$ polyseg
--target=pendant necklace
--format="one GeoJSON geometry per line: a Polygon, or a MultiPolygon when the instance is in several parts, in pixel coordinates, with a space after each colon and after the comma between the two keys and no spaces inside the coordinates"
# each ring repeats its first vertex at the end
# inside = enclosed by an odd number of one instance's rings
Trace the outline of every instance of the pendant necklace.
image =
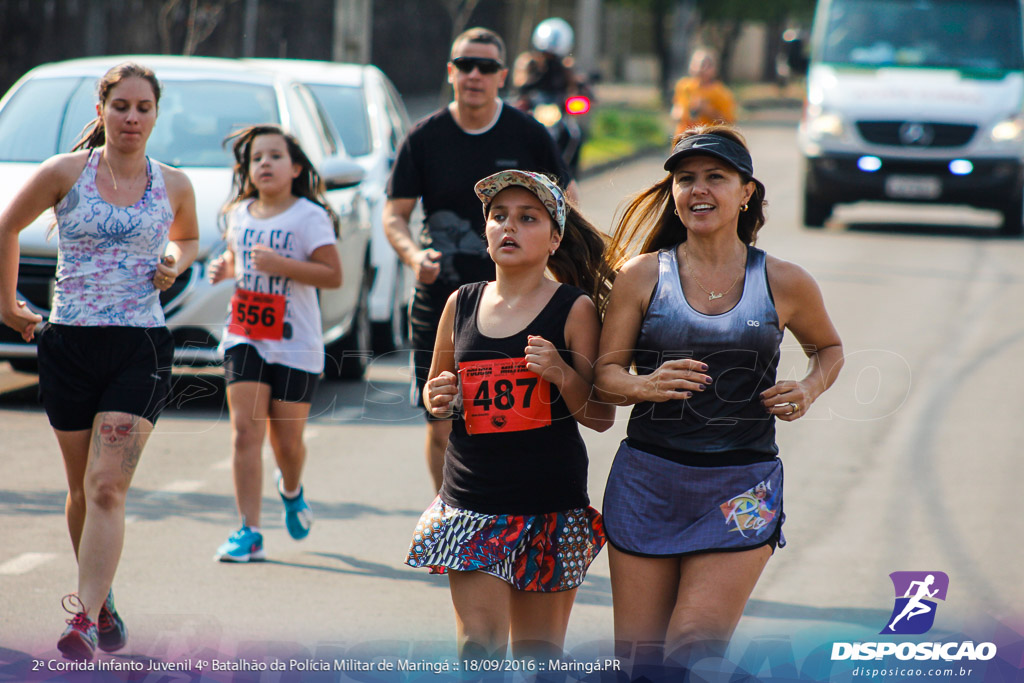
{"type": "Polygon", "coordinates": [[[745,272],[745,266],[740,272],[733,281],[729,288],[722,292],[717,293],[704,287],[697,278],[689,260],[687,247],[683,247],[684,258],[687,268],[693,280],[704,293],[708,295],[708,300],[711,301],[721,298],[733,290],[740,278],[745,272]]]}

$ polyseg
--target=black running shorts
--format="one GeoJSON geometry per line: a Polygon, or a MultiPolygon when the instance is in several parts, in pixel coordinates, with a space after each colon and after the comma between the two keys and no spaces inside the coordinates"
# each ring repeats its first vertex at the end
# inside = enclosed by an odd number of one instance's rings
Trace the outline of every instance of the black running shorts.
{"type": "Polygon", "coordinates": [[[225,380],[228,385],[238,382],[257,382],[271,386],[271,399],[292,403],[311,403],[313,399],[319,379],[319,375],[279,364],[266,363],[252,344],[238,344],[225,350],[224,366],[225,380]]]}
{"type": "Polygon", "coordinates": [[[171,376],[174,348],[172,335],[166,327],[105,327],[44,324],[37,329],[39,376],[39,395],[52,427],[57,430],[72,431],[91,429],[96,415],[103,412],[121,412],[139,416],[155,424],[171,394],[171,376]]]}

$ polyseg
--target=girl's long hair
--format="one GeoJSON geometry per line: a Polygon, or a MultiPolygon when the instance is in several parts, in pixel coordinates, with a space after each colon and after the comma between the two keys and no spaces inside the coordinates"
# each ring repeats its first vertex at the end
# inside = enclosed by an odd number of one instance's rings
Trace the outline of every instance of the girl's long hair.
{"type": "Polygon", "coordinates": [[[557,281],[575,286],[587,292],[594,301],[602,318],[615,275],[606,256],[608,237],[598,230],[584,217],[573,203],[566,198],[566,223],[560,244],[554,255],[549,257],[548,268],[557,281]]]}
{"type": "Polygon", "coordinates": [[[137,63],[131,62],[124,62],[113,67],[104,74],[97,83],[98,100],[101,106],[101,114],[85,126],[71,151],[76,151],[80,149],[92,149],[105,145],[105,130],[102,113],[113,88],[128,78],[142,78],[148,81],[152,87],[157,106],[161,95],[161,85],[152,70],[137,63]]]}
{"type": "MultiPolygon", "coordinates": [[[[631,257],[639,254],[656,252],[687,240],[687,230],[677,214],[672,192],[673,174],[669,173],[664,178],[630,198],[616,224],[608,251],[609,264],[617,270],[631,257]]],[[[753,245],[759,231],[765,222],[765,209],[767,205],[764,186],[754,178],[741,174],[742,183],[754,181],[756,188],[748,203],[748,209],[738,214],[737,235],[744,244],[753,245]]],[[[690,127],[678,137],[677,141],[694,135],[705,134],[719,135],[747,147],[746,141],[740,133],[728,125],[715,124],[690,127]]]]}
{"type": "Polygon", "coordinates": [[[221,212],[222,219],[234,206],[247,199],[258,197],[258,191],[250,179],[251,151],[253,140],[262,135],[279,135],[285,140],[289,156],[293,163],[299,164],[302,170],[292,182],[291,193],[296,196],[304,198],[318,205],[326,211],[333,225],[335,236],[339,236],[339,218],[326,201],[325,185],[309,159],[294,136],[285,132],[278,124],[257,124],[230,134],[224,141],[224,146],[231,142],[235,163],[233,170],[232,197],[225,205],[221,212]]]}

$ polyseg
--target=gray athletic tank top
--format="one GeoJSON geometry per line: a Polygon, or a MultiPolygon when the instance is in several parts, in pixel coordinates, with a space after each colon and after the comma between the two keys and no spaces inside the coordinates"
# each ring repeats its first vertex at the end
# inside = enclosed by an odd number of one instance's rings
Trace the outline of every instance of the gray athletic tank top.
{"type": "MultiPolygon", "coordinates": [[[[774,419],[761,404],[759,394],[774,384],[783,334],[767,280],[765,252],[749,246],[741,300],[732,309],[716,316],[695,311],[685,298],[679,275],[676,246],[659,252],[659,279],[640,331],[634,358],[638,374],[649,374],[667,359],[694,358],[707,364],[712,383],[704,392],[694,392],[692,398],[661,403],[645,402],[634,405],[626,434],[633,446],[673,459],[676,454],[722,455],[722,465],[774,457],[779,452],[775,442],[774,419]]],[[[710,458],[701,464],[715,464],[715,458],[710,458]]]]}

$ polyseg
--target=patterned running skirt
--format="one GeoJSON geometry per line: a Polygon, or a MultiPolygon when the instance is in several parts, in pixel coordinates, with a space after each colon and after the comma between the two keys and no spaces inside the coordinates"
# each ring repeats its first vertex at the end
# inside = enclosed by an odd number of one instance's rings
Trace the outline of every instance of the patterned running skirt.
{"type": "Polygon", "coordinates": [[[616,549],[630,554],[653,557],[670,557],[706,552],[747,550],[766,545],[784,547],[783,472],[781,460],[758,462],[742,466],[694,467],[680,464],[634,448],[623,441],[614,459],[605,490],[603,506],[604,520],[609,540],[616,549]]]}
{"type": "Polygon", "coordinates": [[[545,592],[570,590],[581,585],[588,568],[606,542],[601,515],[592,507],[535,515],[489,515],[449,506],[438,497],[422,515],[416,527],[406,562],[410,567],[428,567],[430,572],[443,574],[450,570],[463,571],[480,571],[500,578],[519,590],[545,592]]]}

